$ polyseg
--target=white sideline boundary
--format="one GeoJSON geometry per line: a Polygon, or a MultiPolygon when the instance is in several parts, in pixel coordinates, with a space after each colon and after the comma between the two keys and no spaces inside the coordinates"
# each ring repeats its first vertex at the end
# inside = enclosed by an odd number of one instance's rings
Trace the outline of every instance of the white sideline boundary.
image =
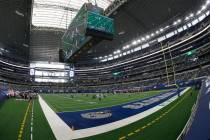
{"type": "MultiPolygon", "coordinates": [[[[57,140],[70,140],[83,138],[92,136],[107,132],[111,131],[130,124],[140,120],[150,115],[166,106],[177,99],[178,97],[178,95],[175,96],[160,104],[152,108],[133,116],[114,122],[99,126],[85,129],[76,130],[74,131],[52,110],[42,98],[43,97],[39,96],[39,101],[43,111],[57,140]]],[[[189,87],[188,87],[180,93],[181,96],[187,91],[191,88],[189,87]]]]}
{"type": "Polygon", "coordinates": [[[54,112],[42,98],[39,94],[38,98],[39,96],[39,102],[43,111],[48,122],[57,140],[71,140],[71,136],[73,131],[71,129],[58,115],[54,112]]]}

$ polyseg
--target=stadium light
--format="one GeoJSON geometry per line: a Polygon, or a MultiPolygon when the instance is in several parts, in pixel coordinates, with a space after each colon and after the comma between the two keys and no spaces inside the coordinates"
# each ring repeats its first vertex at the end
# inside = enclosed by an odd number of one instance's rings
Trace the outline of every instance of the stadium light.
{"type": "Polygon", "coordinates": [[[101,60],[101,62],[106,62],[107,60],[108,59],[105,59],[101,60]]]}
{"type": "Polygon", "coordinates": [[[210,11],[207,11],[206,14],[207,17],[210,13],[210,11]]]}
{"type": "Polygon", "coordinates": [[[150,39],[150,36],[148,35],[145,37],[148,39],[150,39]]]}
{"type": "Polygon", "coordinates": [[[131,46],[127,45],[123,47],[123,50],[131,48],[129,47],[131,46]]]}
{"type": "Polygon", "coordinates": [[[206,5],[203,5],[201,10],[204,10],[208,7],[206,5]]]}
{"type": "Polygon", "coordinates": [[[185,19],[186,21],[190,19],[191,18],[187,17],[185,19]]]}
{"type": "Polygon", "coordinates": [[[195,15],[192,13],[191,12],[190,17],[193,17],[195,15]]]}
{"type": "Polygon", "coordinates": [[[167,29],[171,26],[168,25],[163,29],[167,29]]]}
{"type": "Polygon", "coordinates": [[[198,16],[201,12],[201,11],[200,9],[197,13],[198,16]]]}
{"type": "Polygon", "coordinates": [[[137,41],[133,41],[132,44],[133,45],[137,45],[137,41]]]}
{"type": "Polygon", "coordinates": [[[181,23],[181,19],[179,19],[172,24],[174,25],[178,25],[176,24],[181,23]]]}
{"type": "MultiPolygon", "coordinates": [[[[114,54],[117,54],[121,52],[120,50],[116,50],[118,51],[114,51],[114,54]]],[[[112,56],[112,55],[111,54],[111,56],[112,56]]]]}
{"type": "Polygon", "coordinates": [[[136,41],[139,43],[141,43],[141,40],[139,39],[136,41]]]}

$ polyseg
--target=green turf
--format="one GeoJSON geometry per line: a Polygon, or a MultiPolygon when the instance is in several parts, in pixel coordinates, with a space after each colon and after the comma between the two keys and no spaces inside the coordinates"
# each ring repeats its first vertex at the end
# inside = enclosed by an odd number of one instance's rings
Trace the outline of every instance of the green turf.
{"type": "Polygon", "coordinates": [[[124,94],[105,94],[108,96],[100,101],[98,100],[100,99],[92,99],[92,96],[95,94],[89,94],[87,98],[87,94],[74,94],[74,96],[76,97],[72,98],[71,99],[71,95],[73,95],[73,94],[42,94],[42,96],[44,99],[52,109],[56,112],[64,112],[77,111],[82,110],[99,108],[104,107],[108,107],[125,103],[153,96],[161,93],[167,91],[166,90],[162,91],[152,91],[140,93],[124,94]]]}
{"type": "Polygon", "coordinates": [[[185,94],[185,95],[181,97],[177,100],[173,102],[159,111],[139,121],[113,131],[87,138],[81,139],[84,140],[112,140],[116,139],[116,140],[126,135],[126,139],[133,140],[176,140],[176,139],[182,130],[186,123],[191,113],[191,109],[197,98],[197,95],[198,91],[192,90],[192,89],[186,93],[185,94]],[[153,121],[165,112],[172,108],[175,104],[176,105],[170,112],[163,117],[159,120],[144,129],[143,130],[142,127],[153,121]],[[138,128],[142,129],[139,132],[135,132],[138,128]],[[128,134],[132,134],[130,133],[134,132],[131,136],[128,136],[128,134]],[[191,97],[190,92],[193,92],[192,96],[191,97]],[[180,102],[177,106],[176,104],[179,102],[180,102]]]}
{"type": "MultiPolygon", "coordinates": [[[[0,140],[17,140],[21,125],[22,122],[29,103],[28,101],[18,101],[14,99],[10,99],[3,102],[5,103],[1,105],[0,112],[0,140]]],[[[43,140],[41,139],[48,140],[55,140],[54,134],[52,132],[39,104],[38,100],[34,100],[34,113],[33,132],[33,139],[36,140],[43,140]]],[[[32,105],[29,110],[25,124],[23,131],[22,138],[22,140],[30,140],[31,132],[31,118],[32,114],[31,109],[32,111],[32,105]]]]}
{"type": "Polygon", "coordinates": [[[34,140],[56,140],[56,138],[55,138],[47,121],[44,114],[38,101],[39,100],[35,100],[34,103],[34,130],[33,137],[34,135],[34,140]]]}
{"type": "Polygon", "coordinates": [[[22,120],[23,120],[26,109],[28,105],[28,102],[24,101],[17,101],[13,99],[12,99],[5,101],[2,105],[0,109],[0,139],[3,140],[14,140],[18,138],[18,134],[22,120]]]}

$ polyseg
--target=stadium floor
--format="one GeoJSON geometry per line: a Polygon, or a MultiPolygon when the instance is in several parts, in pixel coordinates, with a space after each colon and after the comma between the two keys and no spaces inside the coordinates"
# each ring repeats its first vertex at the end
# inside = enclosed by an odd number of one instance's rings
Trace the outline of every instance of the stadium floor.
{"type": "MultiPolygon", "coordinates": [[[[141,120],[131,124],[115,130],[95,136],[84,138],[84,140],[100,140],[129,139],[134,140],[145,139],[149,138],[151,140],[160,140],[164,139],[171,140],[175,140],[175,139],[181,131],[187,120],[190,114],[191,109],[193,104],[196,100],[197,94],[193,94],[191,98],[189,92],[182,97],[176,100],[157,112],[141,120]],[[158,117],[160,121],[155,121],[158,117]],[[178,115],[181,118],[177,118],[178,115]],[[174,129],[167,129],[172,128],[174,129]]],[[[30,139],[31,135],[31,121],[33,117],[33,140],[54,140],[56,139],[43,113],[38,100],[34,100],[34,103],[29,104],[29,102],[25,101],[21,101],[13,99],[9,99],[4,102],[0,107],[0,128],[1,130],[0,135],[0,139],[5,140],[11,140],[18,139],[18,137],[21,132],[21,124],[24,119],[26,114],[25,124],[24,128],[22,132],[22,140],[26,140],[30,139]]]]}
{"type": "MultiPolygon", "coordinates": [[[[132,124],[140,120],[141,119],[134,119],[133,116],[131,117],[129,117],[122,121],[122,120],[115,122],[104,125],[98,127],[94,127],[87,129],[83,129],[79,130],[71,131],[71,133],[69,133],[69,129],[66,130],[69,134],[69,137],[75,139],[87,137],[96,135],[108,132],[120,128],[120,127],[115,127],[116,126],[121,126],[121,127],[129,125],[132,122],[132,124]],[[117,125],[116,124],[117,122],[121,123],[117,125]],[[126,123],[126,122],[130,122],[130,123],[126,123]],[[113,126],[111,125],[114,125],[114,127],[113,126]],[[136,121],[133,121],[134,120],[136,121]]],[[[144,113],[145,117],[144,118],[153,113],[158,111],[159,110],[168,106],[168,104],[170,104],[174,102],[178,98],[177,93],[178,92],[172,93],[172,95],[175,94],[174,97],[172,97],[163,103],[157,106],[153,107],[154,109],[151,109],[154,110],[150,113],[146,111],[144,112],[149,115],[145,115],[144,113]],[[155,109],[156,107],[158,109],[155,109]]],[[[184,89],[186,90],[178,90],[182,93],[179,95],[182,95],[192,89],[188,88],[184,89]]],[[[47,114],[48,117],[46,118],[52,118],[52,115],[54,114],[47,114]]],[[[55,120],[55,118],[54,118],[52,122],[53,124],[55,120]]],[[[54,128],[57,130],[59,130],[56,127],[54,128]]],[[[138,116],[141,118],[138,113],[138,116]]],[[[62,128],[62,132],[63,134],[63,130],[62,128]]],[[[150,109],[147,111],[152,110],[150,109]]],[[[164,95],[168,93],[163,94],[164,95]]],[[[149,99],[148,99],[148,100],[152,101],[149,99]]],[[[45,110],[44,107],[43,110],[45,110]]],[[[57,124],[53,125],[56,126],[56,125],[57,124]]],[[[47,105],[46,102],[45,104],[47,105]]],[[[165,112],[164,115],[166,114],[165,112]]],[[[136,116],[135,114],[134,116],[136,116]]]]}
{"type": "Polygon", "coordinates": [[[94,136],[81,139],[79,140],[176,140],[179,135],[184,127],[191,113],[191,110],[193,106],[196,101],[198,93],[198,91],[192,89],[187,92],[184,95],[160,110],[145,118],[136,122],[118,129],[109,132],[94,136]]]}
{"type": "MultiPolygon", "coordinates": [[[[173,91],[166,92],[150,97],[142,99],[141,99],[137,101],[126,103],[119,105],[97,109],[87,110],[83,111],[71,112],[61,112],[57,113],[59,117],[71,127],[73,126],[74,130],[83,129],[94,127],[110,123],[118,121],[140,113],[145,111],[158,105],[169,99],[178,94],[176,90],[171,90],[173,91]],[[96,118],[89,119],[82,117],[82,114],[98,112],[107,112],[105,111],[111,112],[111,116],[110,117],[98,119],[96,118]],[[143,105],[142,107],[134,109],[124,107],[131,105],[136,105],[134,104],[139,104],[143,105]]],[[[183,91],[183,89],[179,91],[183,91]]]]}
{"type": "Polygon", "coordinates": [[[7,99],[0,107],[0,140],[27,140],[31,139],[38,140],[46,139],[44,140],[55,140],[54,134],[52,132],[47,121],[46,120],[39,103],[38,100],[34,100],[34,102],[29,103],[28,101],[12,99],[7,99]],[[32,110],[33,108],[33,112],[32,114],[32,110]],[[33,122],[32,120],[33,117],[33,122]]]}
{"type": "Polygon", "coordinates": [[[41,94],[42,97],[55,112],[70,112],[81,111],[99,108],[108,107],[130,102],[139,100],[145,98],[153,96],[161,93],[162,92],[169,91],[167,90],[155,90],[157,91],[152,91],[136,93],[125,93],[111,94],[113,93],[105,94],[107,96],[101,100],[97,99],[93,99],[94,94],[88,93],[90,94],[45,94],[41,94]]]}

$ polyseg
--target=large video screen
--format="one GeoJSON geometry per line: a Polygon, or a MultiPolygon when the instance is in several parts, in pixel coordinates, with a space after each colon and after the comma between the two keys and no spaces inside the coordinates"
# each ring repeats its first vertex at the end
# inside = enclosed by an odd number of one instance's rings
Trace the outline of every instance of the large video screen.
{"type": "Polygon", "coordinates": [[[73,80],[74,78],[74,68],[73,66],[67,65],[63,63],[51,63],[53,64],[43,63],[38,62],[36,63],[31,63],[30,66],[30,75],[35,82],[44,82],[61,83],[65,83],[73,80]]]}
{"type": "Polygon", "coordinates": [[[114,20],[110,18],[103,15],[103,10],[100,8],[96,6],[88,4],[84,4],[70,24],[67,31],[65,33],[62,38],[62,46],[64,58],[65,62],[66,61],[77,52],[83,48],[91,39],[91,37],[110,40],[113,39],[114,33],[114,20]]]}
{"type": "Polygon", "coordinates": [[[113,19],[110,18],[99,14],[94,12],[88,11],[87,22],[87,28],[99,31],[100,32],[109,33],[107,34],[114,35],[114,23],[113,19]]]}

